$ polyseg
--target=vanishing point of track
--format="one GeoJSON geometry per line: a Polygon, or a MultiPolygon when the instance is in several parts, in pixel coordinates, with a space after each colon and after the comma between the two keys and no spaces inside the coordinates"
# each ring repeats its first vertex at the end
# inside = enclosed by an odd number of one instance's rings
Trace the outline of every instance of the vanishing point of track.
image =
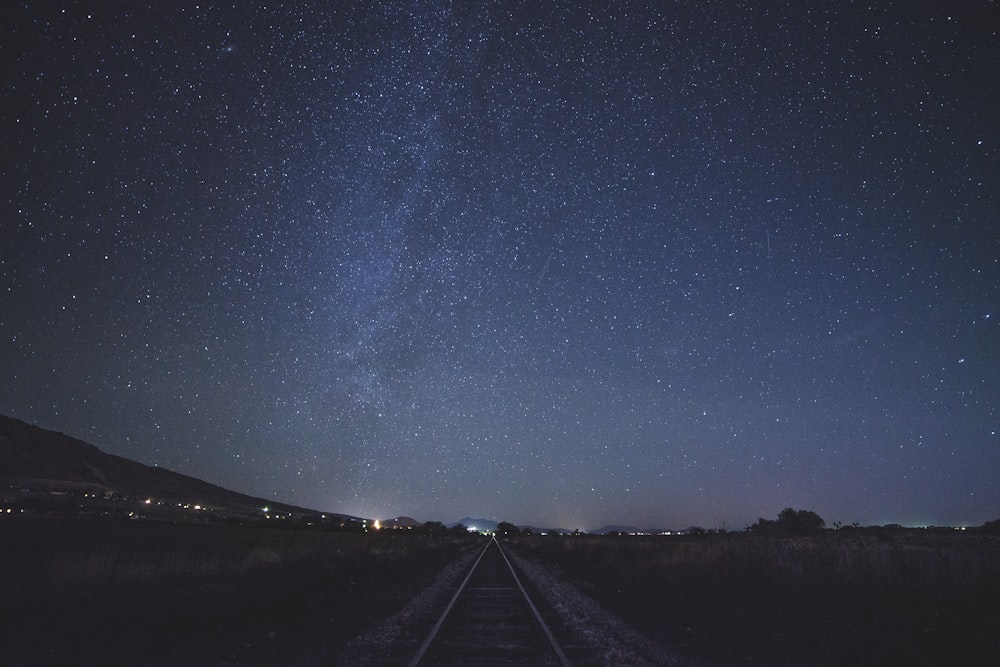
{"type": "Polygon", "coordinates": [[[492,538],[479,555],[468,574],[410,662],[410,667],[440,665],[497,666],[501,665],[548,666],[568,667],[570,662],[529,596],[497,540],[492,538]]]}

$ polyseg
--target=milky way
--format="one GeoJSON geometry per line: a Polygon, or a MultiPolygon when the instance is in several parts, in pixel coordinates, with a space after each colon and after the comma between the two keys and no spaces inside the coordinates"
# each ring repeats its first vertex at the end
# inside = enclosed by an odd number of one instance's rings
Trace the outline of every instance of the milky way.
{"type": "Polygon", "coordinates": [[[450,521],[466,515],[569,528],[594,528],[608,522],[665,527],[740,527],[789,506],[814,510],[830,522],[964,525],[1000,517],[1000,86],[1000,11],[995,3],[727,3],[531,3],[201,3],[20,5],[8,9],[0,33],[1,81],[0,412],[87,440],[110,452],[188,473],[243,492],[329,511],[450,521]]]}

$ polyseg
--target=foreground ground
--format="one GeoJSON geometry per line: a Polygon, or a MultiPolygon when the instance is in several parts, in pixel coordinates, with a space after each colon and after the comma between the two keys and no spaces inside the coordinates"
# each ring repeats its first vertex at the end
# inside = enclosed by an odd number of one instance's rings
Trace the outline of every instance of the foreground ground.
{"type": "Polygon", "coordinates": [[[409,535],[337,533],[302,530],[69,519],[12,520],[0,521],[0,601],[0,639],[5,665],[231,665],[235,666],[316,664],[334,656],[374,621],[396,612],[426,588],[435,576],[464,553],[476,550],[478,538],[428,537],[409,535]]]}
{"type": "MultiPolygon", "coordinates": [[[[482,542],[482,537],[430,537],[404,533],[335,533],[307,530],[70,519],[0,520],[0,649],[8,665],[183,665],[296,666],[406,664],[399,640],[413,641],[433,619],[482,542]]],[[[538,536],[504,541],[534,595],[591,645],[597,663],[612,665],[773,665],[1000,664],[1000,537],[959,532],[846,530],[803,537],[739,534],[686,537],[632,537],[538,536]]]]}
{"type": "Polygon", "coordinates": [[[599,602],[603,607],[653,639],[705,665],[1000,665],[1000,536],[948,530],[864,529],[821,532],[807,537],[737,533],[684,537],[610,537],[523,538],[512,541],[513,549],[599,602]]]}

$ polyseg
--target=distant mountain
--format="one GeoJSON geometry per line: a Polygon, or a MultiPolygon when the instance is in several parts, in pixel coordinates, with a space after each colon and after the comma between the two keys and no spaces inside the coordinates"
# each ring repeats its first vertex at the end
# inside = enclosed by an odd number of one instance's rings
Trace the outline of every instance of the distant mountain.
{"type": "Polygon", "coordinates": [[[660,528],[639,528],[629,525],[606,525],[588,532],[593,535],[601,535],[611,533],[642,534],[645,535],[670,534],[685,534],[697,531],[705,532],[701,529],[694,527],[683,530],[668,530],[660,528]]]}
{"type": "MultiPolygon", "coordinates": [[[[458,521],[452,523],[446,524],[446,527],[452,528],[460,524],[464,525],[468,528],[478,531],[495,531],[500,522],[487,519],[466,517],[458,521]]],[[[574,531],[560,528],[539,528],[529,525],[519,525],[518,528],[522,530],[528,529],[535,534],[545,533],[550,534],[570,534],[574,531]]]]}
{"type": "Polygon", "coordinates": [[[46,430],[0,414],[0,498],[23,497],[32,494],[65,494],[69,492],[108,495],[132,500],[137,505],[147,498],[185,504],[196,503],[203,506],[245,514],[260,513],[265,506],[273,513],[297,515],[316,515],[316,511],[267,500],[232,491],[204,481],[163,468],[147,466],[120,456],[108,454],[85,442],[58,432],[46,430]]]}
{"type": "Polygon", "coordinates": [[[420,527],[424,524],[410,517],[404,516],[394,518],[380,521],[381,528],[396,529],[411,529],[420,527]]]}
{"type": "Polygon", "coordinates": [[[602,534],[618,532],[625,533],[644,533],[649,531],[641,529],[628,525],[606,525],[596,529],[588,531],[590,533],[596,535],[602,535],[602,534]]]}
{"type": "Polygon", "coordinates": [[[499,522],[486,519],[474,519],[470,517],[466,517],[455,522],[445,525],[449,528],[452,528],[460,524],[471,530],[482,531],[495,531],[499,522]]]}
{"type": "Polygon", "coordinates": [[[529,530],[535,534],[561,534],[568,535],[573,533],[573,531],[565,528],[540,528],[530,525],[526,525],[522,526],[518,526],[522,531],[529,530]]]}

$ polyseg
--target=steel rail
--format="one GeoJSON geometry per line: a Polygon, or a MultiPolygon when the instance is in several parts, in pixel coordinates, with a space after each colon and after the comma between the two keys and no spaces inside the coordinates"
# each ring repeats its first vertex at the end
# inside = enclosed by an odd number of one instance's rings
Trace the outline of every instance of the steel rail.
{"type": "Polygon", "coordinates": [[[570,667],[571,663],[560,646],[521,582],[510,561],[494,536],[482,550],[468,573],[414,656],[407,667],[418,667],[439,634],[455,604],[463,595],[470,580],[473,576],[483,557],[492,546],[497,548],[510,575],[513,579],[520,594],[521,599],[530,611],[533,619],[544,635],[552,652],[561,667],[570,667]]]}
{"type": "Polygon", "coordinates": [[[570,667],[570,663],[568,659],[540,614],[521,582],[507,556],[496,540],[494,535],[493,540],[499,550],[511,573],[517,586],[538,624],[548,640],[562,667],[570,667]]]}
{"type": "Polygon", "coordinates": [[[491,543],[489,541],[477,558],[470,570],[458,588],[441,615],[407,667],[417,667],[427,650],[430,646],[451,610],[463,592],[469,580],[472,576],[491,543]]]}

